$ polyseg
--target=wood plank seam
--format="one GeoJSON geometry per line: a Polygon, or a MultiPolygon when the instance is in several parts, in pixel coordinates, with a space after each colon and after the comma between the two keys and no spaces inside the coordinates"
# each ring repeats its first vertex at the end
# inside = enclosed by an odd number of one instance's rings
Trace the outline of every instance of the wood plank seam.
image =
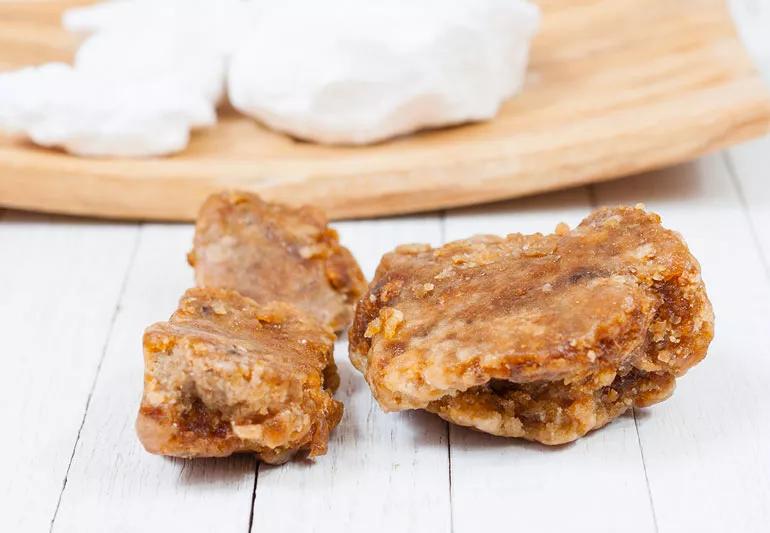
{"type": "Polygon", "coordinates": [[[646,464],[643,444],[641,438],[638,424],[637,411],[636,407],[632,407],[631,411],[633,416],[634,424],[644,475],[647,491],[649,504],[652,516],[653,524],[655,533],[659,533],[659,527],[649,478],[646,464]]]}
{"type": "MultiPolygon", "coordinates": [[[[454,533],[454,521],[453,498],[452,470],[451,447],[451,425],[449,422],[445,422],[446,431],[448,476],[449,504],[450,513],[449,522],[449,533],[454,533]]],[[[447,240],[446,224],[447,210],[441,210],[439,214],[439,228],[441,245],[446,244],[447,240]]]]}
{"type": "Polygon", "coordinates": [[[248,533],[252,532],[254,516],[255,505],[257,486],[258,482],[259,474],[260,461],[255,461],[254,470],[254,480],[252,492],[250,512],[249,516],[248,529],[248,533]]]}
{"type": "Polygon", "coordinates": [[[770,281],[770,258],[768,258],[769,251],[764,249],[760,240],[756,225],[749,208],[747,199],[736,168],[731,155],[727,150],[722,153],[722,158],[727,169],[732,184],[735,190],[747,223],[752,240],[758,252],[760,261],[766,276],[770,281]]]}
{"type": "MultiPolygon", "coordinates": [[[[647,491],[649,505],[652,517],[654,529],[655,533],[659,533],[659,529],[652,492],[648,475],[643,446],[638,425],[637,411],[635,407],[632,407],[631,412],[634,423],[634,430],[636,434],[637,441],[644,474],[645,483],[647,491]]],[[[590,206],[592,210],[599,207],[598,195],[594,184],[590,184],[586,187],[590,206]]]]}
{"type": "Polygon", "coordinates": [[[453,499],[452,469],[451,448],[451,428],[449,422],[445,422],[446,430],[447,450],[448,472],[447,471],[448,478],[449,500],[450,515],[449,520],[449,532],[454,533],[454,522],[453,499]]]}
{"type": "MultiPolygon", "coordinates": [[[[770,432],[766,382],[770,371],[766,355],[768,343],[766,324],[769,313],[768,284],[737,195],[721,154],[715,154],[689,164],[665,170],[655,175],[657,182],[638,176],[625,181],[597,187],[601,201],[633,203],[643,198],[649,207],[663,215],[664,225],[683,233],[690,248],[703,266],[703,276],[716,313],[716,334],[705,361],[680,381],[675,396],[650,411],[639,410],[639,428],[660,531],[766,531],[769,520],[767,497],[770,492],[768,456],[765,451],[770,432]]],[[[736,155],[735,162],[747,194],[751,181],[764,188],[764,166],[743,166],[736,155]]],[[[762,161],[766,152],[756,151],[752,154],[762,161]]]]}
{"type": "Polygon", "coordinates": [[[88,411],[94,391],[100,375],[100,371],[114,330],[115,324],[121,308],[121,304],[126,288],[128,279],[134,263],[139,245],[141,234],[142,223],[136,225],[131,254],[127,263],[118,296],[116,300],[107,334],[102,348],[101,353],[86,401],[84,406],[84,410],[72,449],[63,480],[62,485],[50,523],[49,529],[49,533],[53,531],[55,523],[67,485],[67,481],[84,425],[87,417],[88,411]]]}

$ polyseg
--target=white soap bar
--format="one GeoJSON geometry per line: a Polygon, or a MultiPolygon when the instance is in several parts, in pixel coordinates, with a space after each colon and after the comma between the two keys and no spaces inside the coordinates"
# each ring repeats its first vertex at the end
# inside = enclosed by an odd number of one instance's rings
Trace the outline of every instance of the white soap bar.
{"type": "Polygon", "coordinates": [[[258,16],[253,30],[232,58],[228,75],[228,95],[234,107],[273,128],[300,138],[324,143],[365,144],[424,128],[490,119],[496,114],[502,102],[521,89],[526,68],[530,42],[539,24],[539,10],[524,0],[275,0],[258,16]]]}
{"type": "Polygon", "coordinates": [[[53,63],[0,75],[0,129],[16,135],[24,135],[40,146],[60,147],[74,154],[89,156],[121,156],[132,157],[165,155],[180,151],[188,144],[190,129],[211,126],[216,120],[214,107],[208,99],[194,91],[188,91],[173,78],[129,82],[76,71],[66,64],[53,63]]]}

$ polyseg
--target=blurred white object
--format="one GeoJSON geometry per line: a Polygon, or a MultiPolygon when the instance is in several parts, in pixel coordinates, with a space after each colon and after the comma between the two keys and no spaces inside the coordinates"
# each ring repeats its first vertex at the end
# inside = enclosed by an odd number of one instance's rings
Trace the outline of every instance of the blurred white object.
{"type": "Polygon", "coordinates": [[[149,32],[177,32],[196,37],[200,45],[204,44],[210,46],[223,55],[229,56],[240,43],[245,34],[253,26],[254,18],[261,10],[264,0],[255,1],[231,0],[115,0],[82,7],[72,8],[66,11],[62,18],[63,25],[69,32],[87,34],[118,32],[134,34],[133,44],[141,44],[139,36],[143,38],[149,32]]]}
{"type": "Polygon", "coordinates": [[[252,26],[260,3],[237,0],[118,0],[67,10],[63,17],[63,25],[71,31],[92,34],[79,49],[75,58],[75,67],[86,72],[103,72],[115,77],[130,79],[148,79],[170,76],[176,77],[191,90],[199,90],[215,103],[219,103],[224,96],[226,67],[229,58],[252,26]]]}
{"type": "Polygon", "coordinates": [[[539,24],[539,10],[524,0],[287,0],[271,2],[256,21],[255,27],[233,57],[228,74],[228,94],[234,107],[271,127],[297,137],[324,143],[357,144],[370,143],[423,128],[490,119],[496,114],[501,103],[521,89],[526,68],[530,42],[539,24]]]}
{"type": "MultiPolygon", "coordinates": [[[[62,17],[62,24],[65,29],[73,33],[89,34],[125,25],[126,21],[137,22],[143,5],[146,9],[147,1],[114,0],[81,7],[71,8],[65,11],[62,17]]],[[[157,2],[160,6],[166,2],[157,2]]]]}
{"type": "Polygon", "coordinates": [[[223,96],[226,76],[228,93],[234,106],[271,127],[302,138],[325,143],[364,144],[425,128],[493,118],[502,102],[520,90],[526,68],[530,41],[539,23],[538,8],[523,0],[257,0],[118,0],[69,10],[62,19],[66,29],[90,35],[76,54],[74,68],[58,63],[0,75],[0,128],[28,136],[36,144],[59,147],[82,156],[139,156],[168,154],[185,149],[191,129],[215,123],[215,108],[223,96]]]}
{"type": "Polygon", "coordinates": [[[141,32],[141,38],[134,29],[118,29],[98,33],[88,38],[76,53],[74,65],[77,70],[86,74],[107,77],[117,80],[140,81],[174,78],[180,87],[202,95],[215,105],[220,102],[224,94],[226,59],[203,35],[180,28],[165,28],[161,30],[152,28],[141,32]]]}
{"type": "Polygon", "coordinates": [[[139,157],[171,154],[183,150],[188,144],[191,130],[212,125],[216,122],[215,107],[224,97],[226,67],[229,57],[253,23],[251,16],[256,11],[250,4],[236,0],[120,0],[69,10],[63,18],[68,29],[90,35],[77,52],[73,68],[63,64],[49,64],[0,75],[0,129],[27,137],[38,145],[59,147],[78,155],[139,157]]]}
{"type": "Polygon", "coordinates": [[[188,145],[190,129],[213,125],[216,119],[215,111],[211,102],[195,91],[187,91],[174,79],[164,79],[128,82],[98,75],[91,75],[76,71],[66,64],[51,63],[40,67],[32,67],[0,75],[0,128],[12,134],[23,134],[38,145],[62,148],[74,154],[89,156],[122,156],[131,157],[165,155],[180,151],[188,145]]]}

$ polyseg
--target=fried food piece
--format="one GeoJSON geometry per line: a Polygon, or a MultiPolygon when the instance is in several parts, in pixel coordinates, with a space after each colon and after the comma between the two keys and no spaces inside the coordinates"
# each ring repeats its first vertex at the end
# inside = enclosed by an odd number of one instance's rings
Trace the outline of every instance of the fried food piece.
{"type": "Polygon", "coordinates": [[[548,444],[566,443],[602,426],[633,406],[644,407],[666,399],[673,391],[676,379],[704,357],[713,335],[713,312],[700,276],[700,267],[679,235],[662,227],[658,216],[636,208],[619,207],[596,210],[573,231],[560,224],[555,235],[483,236],[452,242],[434,250],[426,245],[405,245],[384,256],[369,290],[359,303],[350,333],[350,359],[365,377],[380,405],[387,411],[421,408],[436,413],[446,420],[496,435],[526,438],[548,444]]]}
{"type": "Polygon", "coordinates": [[[233,289],[259,302],[284,301],[296,305],[336,331],[344,329],[351,321],[355,302],[366,289],[366,280],[349,250],[339,244],[337,232],[328,227],[325,215],[317,209],[306,206],[297,209],[262,201],[257,195],[241,192],[223,192],[209,197],[202,207],[197,222],[193,250],[187,257],[194,268],[197,286],[233,289]]]}
{"type": "Polygon", "coordinates": [[[263,461],[274,464],[284,462],[301,449],[314,456],[325,454],[330,431],[340,422],[343,408],[331,395],[340,383],[332,355],[334,337],[332,331],[290,305],[283,303],[258,304],[234,291],[218,289],[191,289],[186,292],[169,321],[151,325],[144,333],[145,374],[143,395],[136,426],[141,443],[151,453],[183,457],[217,457],[239,452],[256,452],[263,461]]]}

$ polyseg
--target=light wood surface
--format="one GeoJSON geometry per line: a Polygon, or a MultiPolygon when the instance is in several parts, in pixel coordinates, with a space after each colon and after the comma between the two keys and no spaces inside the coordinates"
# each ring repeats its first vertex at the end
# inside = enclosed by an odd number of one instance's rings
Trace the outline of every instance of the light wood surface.
{"type": "MultiPolygon", "coordinates": [[[[483,202],[608,179],[680,162],[767,131],[770,120],[770,99],[738,40],[722,0],[541,0],[545,23],[535,43],[526,87],[522,95],[505,105],[499,117],[492,122],[428,132],[369,147],[349,148],[325,147],[299,142],[266,130],[253,121],[225,111],[218,126],[195,136],[187,152],[163,160],[88,160],[6,139],[0,141],[0,204],[22,208],[120,218],[191,220],[205,195],[225,187],[250,189],[289,203],[313,203],[326,209],[335,218],[401,213],[483,202]]],[[[75,41],[58,28],[58,13],[71,1],[0,2],[0,69],[51,59],[68,59],[75,41]]]]}

